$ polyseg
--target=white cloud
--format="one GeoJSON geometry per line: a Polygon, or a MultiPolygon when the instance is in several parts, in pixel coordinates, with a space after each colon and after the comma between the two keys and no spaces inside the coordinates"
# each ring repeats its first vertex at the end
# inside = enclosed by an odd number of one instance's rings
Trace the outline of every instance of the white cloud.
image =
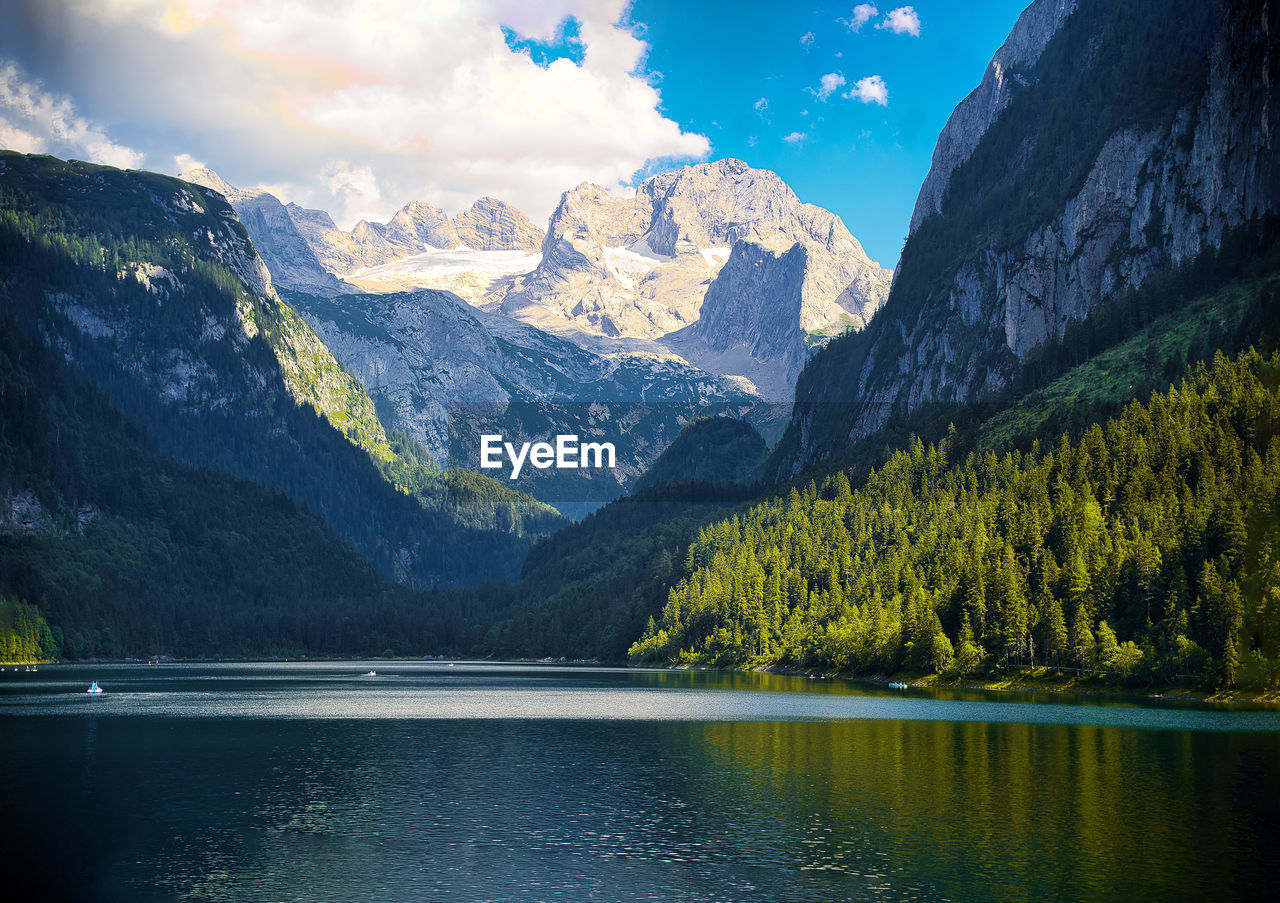
{"type": "Polygon", "coordinates": [[[804,133],[798,131],[794,131],[782,137],[782,141],[793,144],[797,144],[805,140],[808,136],[804,133]]]}
{"type": "Polygon", "coordinates": [[[851,89],[842,96],[846,98],[854,98],[864,103],[888,106],[888,94],[887,87],[882,77],[878,75],[873,75],[857,80],[851,89]]]}
{"type": "Polygon", "coordinates": [[[816,38],[814,33],[811,31],[802,35],[799,40],[800,44],[807,50],[815,42],[816,38]]]}
{"type": "Polygon", "coordinates": [[[376,175],[370,166],[355,167],[344,161],[335,164],[325,173],[327,186],[331,194],[341,205],[335,212],[346,222],[365,220],[379,220],[382,196],[376,175]]]}
{"type": "Polygon", "coordinates": [[[760,97],[753,105],[754,110],[758,113],[762,115],[768,110],[769,104],[768,99],[764,97],[760,97]]]}
{"type": "Polygon", "coordinates": [[[911,5],[891,10],[880,23],[876,25],[876,29],[887,29],[896,34],[910,34],[918,37],[921,32],[921,22],[918,14],[911,5]]]}
{"type": "Polygon", "coordinates": [[[173,168],[180,174],[192,169],[199,168],[206,168],[206,163],[190,155],[185,153],[174,155],[173,162],[173,168]]]}
{"type": "Polygon", "coordinates": [[[816,90],[811,88],[808,90],[816,96],[819,101],[825,102],[831,94],[835,93],[838,89],[846,84],[846,80],[843,75],[834,72],[825,74],[820,79],[820,87],[816,90]]]}
{"type": "Polygon", "coordinates": [[[853,8],[851,18],[846,21],[849,27],[854,31],[859,31],[869,21],[878,14],[878,9],[874,4],[866,3],[861,3],[853,8]]]}
{"type": "Polygon", "coordinates": [[[634,173],[654,161],[701,159],[711,150],[706,136],[686,132],[660,111],[661,97],[643,67],[648,46],[627,27],[618,27],[628,8],[627,0],[502,0],[399,2],[395,0],[333,0],[325,4],[264,4],[251,0],[43,0],[67,45],[95,48],[59,72],[60,83],[100,122],[130,122],[130,138],[160,160],[182,151],[198,156],[235,185],[287,184],[295,202],[329,209],[346,225],[359,216],[387,218],[407,200],[422,198],[456,212],[484,193],[503,198],[544,222],[565,188],[586,179],[609,187],[629,183],[634,173]],[[558,59],[544,67],[506,45],[501,25],[527,38],[552,40],[568,15],[578,20],[582,60],[558,59]]]}
{"type": "Polygon", "coordinates": [[[144,155],[111,140],[103,128],[80,116],[70,98],[47,90],[40,81],[28,78],[13,62],[0,60],[0,146],[26,153],[51,152],[92,162],[126,168],[139,167],[144,159],[144,155]]]}
{"type": "Polygon", "coordinates": [[[46,142],[40,137],[12,124],[4,116],[0,116],[0,148],[6,149],[28,154],[35,153],[40,153],[44,151],[46,142]]]}

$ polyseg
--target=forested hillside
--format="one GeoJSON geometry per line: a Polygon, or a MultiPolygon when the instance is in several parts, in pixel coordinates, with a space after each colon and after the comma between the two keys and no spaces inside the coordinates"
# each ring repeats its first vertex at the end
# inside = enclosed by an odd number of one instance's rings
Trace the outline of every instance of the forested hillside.
{"type": "Polygon", "coordinates": [[[564,521],[545,505],[476,474],[439,471],[425,451],[403,436],[387,436],[362,385],[344,370],[296,312],[279,300],[241,225],[220,195],[165,176],[3,152],[0,156],[0,308],[28,336],[58,349],[88,380],[153,434],[161,450],[184,463],[242,476],[276,488],[315,512],[383,574],[411,585],[455,584],[515,575],[531,541],[564,521]]]}
{"type": "Polygon", "coordinates": [[[1232,361],[1220,354],[1171,391],[1128,406],[1120,417],[1051,448],[1004,454],[976,453],[954,462],[947,442],[900,451],[855,491],[842,473],[704,530],[688,552],[690,576],[672,589],[666,606],[631,650],[632,659],[742,665],[774,662],[857,672],[974,670],[1042,663],[1090,669],[1136,680],[1206,677],[1223,686],[1274,682],[1280,661],[1280,356],[1248,351],[1232,361]]]}
{"type": "Polygon", "coordinates": [[[319,520],[280,493],[239,478],[181,466],[162,455],[144,429],[126,417],[51,352],[26,340],[10,318],[0,319],[0,486],[5,488],[6,508],[0,511],[0,601],[0,640],[11,626],[14,649],[0,652],[12,660],[159,655],[199,656],[380,653],[389,648],[429,651],[447,647],[466,623],[439,608],[435,597],[419,595],[382,579],[319,520]],[[51,627],[45,637],[39,618],[51,627]]]}

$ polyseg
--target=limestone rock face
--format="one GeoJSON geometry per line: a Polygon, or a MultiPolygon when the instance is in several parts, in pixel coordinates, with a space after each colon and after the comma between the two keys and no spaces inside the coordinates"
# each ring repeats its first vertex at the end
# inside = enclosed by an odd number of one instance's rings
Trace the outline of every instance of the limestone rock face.
{"type": "Polygon", "coordinates": [[[730,159],[688,167],[643,181],[632,197],[622,198],[587,182],[566,193],[550,220],[539,266],[529,275],[516,278],[490,297],[508,314],[558,332],[657,340],[697,321],[707,290],[737,242],[746,241],[785,251],[798,243],[804,246],[809,264],[803,272],[801,327],[815,334],[863,323],[886,298],[892,273],[873,262],[835,214],[802,202],[776,174],[730,159]]]}
{"type": "Polygon", "coordinates": [[[805,442],[818,432],[812,419],[826,402],[847,403],[846,439],[862,438],[880,427],[893,410],[911,411],[928,402],[971,402],[999,394],[1026,353],[1110,299],[1222,246],[1226,236],[1280,210],[1280,104],[1275,94],[1280,72],[1274,36],[1280,32],[1280,5],[1172,0],[1168,5],[1128,7],[1126,35],[1113,35],[1118,9],[1102,0],[1039,0],[1029,8],[988,69],[982,86],[957,107],[938,142],[889,300],[866,334],[822,362],[823,379],[801,380],[792,428],[798,451],[780,473],[785,476],[832,451],[805,442]],[[1074,109],[1090,109],[1089,121],[1077,124],[1077,145],[1089,155],[1048,189],[1045,174],[1030,167],[1038,147],[1074,109]],[[1112,51],[1134,35],[1167,52],[1168,78],[1156,88],[1129,89],[1134,56],[1112,51]],[[1002,191],[1016,204],[1021,198],[1054,198],[1006,216],[999,227],[975,240],[961,229],[987,228],[985,199],[1002,191]],[[982,154],[981,172],[965,165],[982,154]],[[994,147],[1007,155],[1000,166],[994,147]]]}
{"type": "Polygon", "coordinates": [[[789,391],[807,359],[806,332],[802,326],[803,290],[810,257],[804,245],[796,242],[787,250],[771,249],[760,243],[742,240],[734,244],[731,255],[707,291],[698,322],[671,337],[671,345],[694,364],[714,372],[734,372],[751,379],[765,397],[779,401],[789,400],[789,391]]]}
{"type": "MultiPolygon", "coordinates": [[[[543,233],[522,211],[500,200],[490,197],[483,197],[475,202],[469,209],[458,214],[451,223],[459,242],[472,250],[487,251],[512,251],[516,250],[537,251],[542,245],[543,233]]],[[[456,247],[442,244],[436,247],[456,247]]]]}
{"type": "Polygon", "coordinates": [[[957,167],[970,157],[985,132],[1005,108],[1016,93],[1035,81],[1034,67],[1049,41],[1065,19],[1076,9],[1078,0],[1036,0],[1022,12],[1009,36],[990,62],[979,85],[957,106],[940,134],[933,153],[930,170],[920,190],[911,218],[910,231],[914,232],[925,217],[941,211],[942,203],[951,175],[957,167]]]}

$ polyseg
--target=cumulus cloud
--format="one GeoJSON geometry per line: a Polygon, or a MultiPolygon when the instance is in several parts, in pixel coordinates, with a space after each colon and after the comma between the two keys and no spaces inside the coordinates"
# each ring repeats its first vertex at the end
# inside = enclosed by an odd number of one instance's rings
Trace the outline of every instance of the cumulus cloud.
{"type": "Polygon", "coordinates": [[[782,141],[792,144],[798,144],[802,142],[807,138],[806,134],[798,131],[794,131],[782,137],[782,141]]]}
{"type": "Polygon", "coordinates": [[[48,90],[40,81],[30,78],[12,61],[0,59],[0,146],[26,153],[49,152],[102,164],[134,169],[142,164],[144,155],[109,138],[104,129],[80,115],[70,98],[48,90]]]}
{"type": "Polygon", "coordinates": [[[768,110],[769,104],[767,97],[760,97],[753,105],[754,110],[758,113],[762,115],[768,110]]]}
{"type": "Polygon", "coordinates": [[[846,80],[843,75],[834,72],[825,74],[820,78],[820,85],[818,89],[808,89],[816,96],[819,101],[825,102],[829,96],[846,84],[846,80]]]}
{"type": "Polygon", "coordinates": [[[905,6],[890,11],[881,22],[876,25],[876,29],[887,29],[896,34],[908,34],[919,37],[921,30],[921,22],[919,16],[912,6],[905,6]]]}
{"type": "Polygon", "coordinates": [[[849,91],[842,97],[856,99],[864,103],[888,106],[888,94],[887,87],[882,77],[878,75],[873,75],[857,80],[849,91]]]}
{"type": "Polygon", "coordinates": [[[40,153],[44,151],[46,142],[41,137],[12,124],[6,117],[0,115],[0,148],[16,151],[22,153],[40,153]]]}
{"type": "MultiPolygon", "coordinates": [[[[405,4],[391,0],[334,0],[326,4],[264,4],[251,0],[23,0],[32,10],[18,21],[55,21],[65,47],[93,46],[94,53],[56,60],[61,85],[98,121],[130,123],[129,139],[160,159],[189,151],[236,185],[276,184],[298,203],[330,209],[344,226],[361,217],[387,218],[408,199],[423,199],[457,211],[485,193],[502,198],[545,220],[564,189],[586,179],[610,187],[628,184],[635,173],[657,161],[702,159],[711,149],[706,136],[686,132],[660,112],[661,97],[643,69],[647,46],[624,22],[627,0],[481,0],[461,4],[447,0],[405,4]],[[555,45],[571,17],[576,25],[574,57],[538,61],[509,37],[555,45]]],[[[44,131],[16,121],[38,137],[44,131]]]]}
{"type": "Polygon", "coordinates": [[[851,18],[846,22],[853,31],[858,31],[874,17],[878,14],[878,9],[874,4],[866,3],[862,3],[857,5],[853,8],[851,18]]]}
{"type": "Polygon", "coordinates": [[[816,38],[814,33],[811,31],[802,35],[799,40],[801,45],[807,50],[815,42],[816,38]]]}

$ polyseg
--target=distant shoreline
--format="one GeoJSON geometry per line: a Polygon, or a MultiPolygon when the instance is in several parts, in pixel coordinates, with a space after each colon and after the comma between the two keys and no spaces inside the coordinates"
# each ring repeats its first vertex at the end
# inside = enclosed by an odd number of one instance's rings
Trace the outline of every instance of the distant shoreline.
{"type": "Polygon", "coordinates": [[[389,664],[459,664],[617,668],[625,670],[698,671],[737,674],[755,673],[842,681],[871,688],[887,688],[893,683],[904,683],[906,689],[1062,694],[1075,694],[1117,700],[1188,702],[1209,705],[1258,705],[1269,709],[1280,708],[1280,690],[1243,689],[1216,691],[1189,684],[1170,684],[1145,687],[1128,687],[1080,676],[1063,676],[1050,667],[1031,668],[1009,675],[952,677],[936,674],[834,674],[770,664],[753,668],[732,668],[695,665],[635,665],[591,659],[544,658],[534,659],[496,659],[440,656],[410,657],[257,657],[181,658],[163,656],[149,660],[135,658],[67,660],[0,664],[0,670],[24,671],[27,666],[153,665],[251,665],[384,663],[389,664]]]}

